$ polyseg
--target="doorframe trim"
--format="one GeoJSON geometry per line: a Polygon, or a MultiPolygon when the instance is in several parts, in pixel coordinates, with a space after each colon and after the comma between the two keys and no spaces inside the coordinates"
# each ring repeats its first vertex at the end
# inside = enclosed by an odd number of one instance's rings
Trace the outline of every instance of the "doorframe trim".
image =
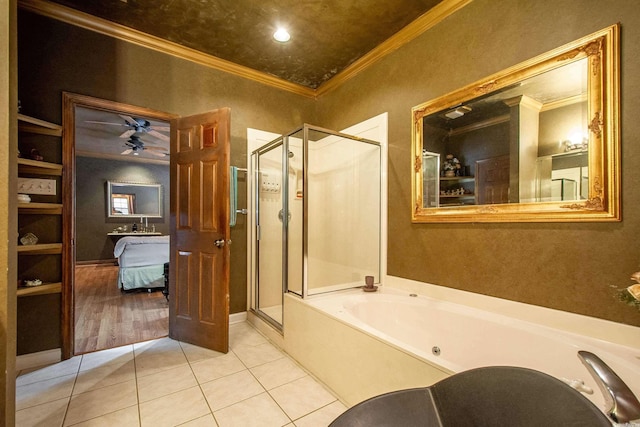
{"type": "Polygon", "coordinates": [[[63,129],[62,146],[62,162],[63,166],[62,187],[67,191],[63,191],[62,198],[63,207],[62,212],[63,231],[62,236],[62,265],[61,320],[61,347],[63,360],[71,358],[75,353],[75,314],[74,287],[75,281],[76,213],[75,186],[76,170],[75,127],[75,113],[76,107],[83,107],[118,113],[122,113],[134,116],[141,116],[168,122],[180,116],[175,114],[138,106],[63,91],[62,98],[62,125],[63,129]]]}

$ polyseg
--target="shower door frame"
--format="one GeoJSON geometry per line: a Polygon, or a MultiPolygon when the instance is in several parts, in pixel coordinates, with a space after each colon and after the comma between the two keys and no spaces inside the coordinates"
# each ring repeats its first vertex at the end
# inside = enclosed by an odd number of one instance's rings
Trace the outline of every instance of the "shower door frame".
{"type": "MultiPolygon", "coordinates": [[[[310,296],[308,290],[308,247],[309,239],[308,232],[309,198],[306,196],[309,194],[308,165],[309,158],[308,154],[309,138],[309,131],[315,131],[324,133],[328,136],[335,136],[359,142],[373,145],[379,147],[379,192],[380,196],[379,211],[378,244],[378,281],[382,281],[382,275],[383,271],[382,264],[382,249],[383,241],[382,237],[383,207],[382,197],[383,181],[383,148],[380,142],[375,141],[313,125],[304,124],[302,127],[284,136],[285,144],[285,149],[282,153],[288,153],[289,149],[289,143],[288,138],[302,130],[303,134],[302,148],[303,154],[303,195],[302,200],[303,206],[302,210],[303,214],[302,229],[302,292],[300,293],[293,291],[288,288],[288,264],[287,267],[287,276],[284,282],[285,293],[292,293],[304,299],[310,296]]],[[[288,168],[288,163],[285,167],[283,162],[283,174],[288,168]]],[[[286,197],[285,201],[288,210],[288,197],[286,197]]],[[[286,163],[289,157],[285,155],[286,163]]],[[[285,245],[285,250],[289,248],[285,245]]],[[[288,243],[288,234],[286,237],[288,243]]],[[[288,253],[286,258],[288,262],[288,253]]],[[[286,232],[288,233],[288,226],[286,232]]]]}
{"type": "Polygon", "coordinates": [[[289,138],[302,131],[303,173],[303,180],[302,263],[301,293],[287,289],[289,282],[288,278],[289,262],[288,258],[289,232],[288,228],[289,222],[287,215],[283,215],[282,232],[282,299],[286,293],[292,293],[302,298],[307,298],[309,294],[307,285],[308,273],[308,200],[304,195],[308,194],[308,149],[309,131],[318,131],[323,133],[373,145],[379,147],[379,161],[380,165],[379,184],[380,201],[379,205],[378,250],[378,277],[381,284],[386,273],[386,267],[383,263],[386,257],[386,187],[385,182],[387,175],[386,162],[387,112],[353,126],[355,127],[365,124],[382,130],[380,142],[347,133],[351,128],[341,132],[317,126],[306,124],[284,135],[273,135],[274,139],[249,152],[253,170],[251,195],[254,212],[254,229],[248,236],[253,247],[253,255],[248,265],[252,269],[249,290],[249,308],[256,316],[265,321],[282,333],[284,325],[284,316],[281,324],[259,309],[259,296],[259,202],[259,167],[253,158],[267,149],[272,149],[282,143],[282,191],[284,195],[282,199],[283,212],[289,212],[289,180],[285,178],[288,172],[289,138]]]}
{"type": "MultiPolygon", "coordinates": [[[[260,185],[258,184],[260,179],[260,156],[270,151],[282,146],[282,169],[284,172],[288,152],[285,147],[285,141],[288,135],[282,135],[255,150],[251,154],[251,158],[253,173],[253,198],[255,234],[254,243],[255,264],[254,267],[252,293],[254,292],[253,298],[254,304],[253,310],[256,315],[280,331],[284,330],[283,329],[284,320],[282,315],[280,322],[261,310],[260,301],[260,240],[261,234],[260,211],[260,185]]],[[[281,299],[281,307],[283,307],[286,282],[285,273],[288,269],[286,257],[287,251],[287,215],[283,215],[282,226],[282,237],[281,256],[283,265],[281,271],[282,276],[280,297],[281,299]]],[[[287,180],[282,175],[281,191],[283,203],[283,212],[287,212],[288,204],[286,199],[288,187],[287,180]]]]}

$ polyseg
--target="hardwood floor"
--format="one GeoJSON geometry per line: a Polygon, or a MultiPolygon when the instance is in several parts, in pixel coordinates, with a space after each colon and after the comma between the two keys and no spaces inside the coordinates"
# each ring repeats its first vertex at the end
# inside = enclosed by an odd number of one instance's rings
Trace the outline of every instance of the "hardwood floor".
{"type": "Polygon", "coordinates": [[[111,265],[82,265],[75,268],[75,355],[168,336],[168,303],[160,291],[149,293],[145,291],[122,293],[117,286],[118,267],[111,265]]]}

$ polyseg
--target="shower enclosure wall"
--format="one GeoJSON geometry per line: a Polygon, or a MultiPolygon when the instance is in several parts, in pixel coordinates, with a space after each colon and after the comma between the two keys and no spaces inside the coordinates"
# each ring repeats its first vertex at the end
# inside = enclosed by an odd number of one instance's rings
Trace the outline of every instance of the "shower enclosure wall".
{"type": "Polygon", "coordinates": [[[285,292],[292,292],[304,298],[310,295],[364,285],[364,276],[374,276],[376,283],[381,279],[381,220],[382,156],[380,143],[309,125],[305,125],[300,129],[276,139],[254,151],[251,156],[252,184],[250,189],[254,214],[252,266],[254,273],[250,307],[262,318],[278,328],[282,329],[282,306],[285,292]]]}

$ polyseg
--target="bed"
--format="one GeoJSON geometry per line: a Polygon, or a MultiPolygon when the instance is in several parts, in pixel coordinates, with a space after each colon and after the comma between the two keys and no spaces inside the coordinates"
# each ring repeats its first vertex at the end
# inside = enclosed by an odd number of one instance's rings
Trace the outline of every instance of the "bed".
{"type": "Polygon", "coordinates": [[[164,264],[169,262],[169,236],[126,236],[117,241],[114,248],[114,255],[118,260],[119,267],[118,280],[118,288],[124,290],[162,288],[165,286],[164,279],[164,264]]]}

